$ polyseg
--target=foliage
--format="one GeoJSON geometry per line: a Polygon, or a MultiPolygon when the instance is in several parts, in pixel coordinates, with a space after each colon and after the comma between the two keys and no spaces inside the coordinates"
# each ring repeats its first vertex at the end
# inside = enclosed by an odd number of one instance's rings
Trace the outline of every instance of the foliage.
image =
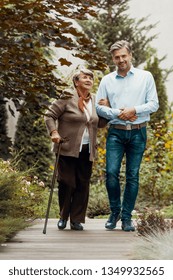
{"type": "Polygon", "coordinates": [[[164,216],[165,217],[169,219],[173,219],[173,202],[168,206],[166,206],[162,208],[162,212],[164,216]]]}
{"type": "Polygon", "coordinates": [[[151,119],[150,123],[153,128],[155,125],[155,123],[158,123],[164,120],[165,120],[166,114],[166,113],[168,110],[168,100],[166,90],[165,81],[169,71],[168,72],[165,70],[161,69],[160,64],[159,66],[160,62],[159,60],[155,55],[154,58],[151,56],[150,56],[145,67],[146,70],[150,71],[153,75],[156,85],[157,92],[158,94],[159,104],[159,108],[157,112],[152,115],[151,114],[151,119]]]}
{"type": "Polygon", "coordinates": [[[48,135],[43,118],[35,113],[29,113],[26,115],[20,115],[18,119],[15,136],[14,147],[13,153],[15,156],[12,160],[17,161],[17,165],[19,169],[23,171],[29,169],[30,169],[30,174],[37,177],[46,183],[50,182],[50,176],[52,171],[51,169],[53,157],[51,150],[51,142],[48,135]]]}
{"type": "Polygon", "coordinates": [[[165,220],[163,216],[160,212],[156,211],[154,212],[147,209],[145,209],[145,211],[140,214],[137,220],[137,230],[138,234],[142,236],[147,237],[150,235],[155,235],[159,232],[162,232],[170,230],[172,227],[173,229],[173,221],[167,220],[165,220]]]}
{"type": "Polygon", "coordinates": [[[98,130],[97,139],[97,155],[95,160],[93,164],[93,170],[91,179],[91,183],[95,184],[99,184],[104,183],[105,179],[106,163],[105,156],[106,158],[106,142],[107,128],[103,128],[105,129],[100,129],[98,130]]]}
{"type": "MultiPolygon", "coordinates": [[[[14,103],[17,109],[26,114],[26,109],[41,111],[47,106],[49,97],[57,98],[62,94],[65,84],[60,77],[55,76],[56,65],[50,63],[49,59],[51,46],[61,49],[63,48],[70,52],[74,57],[78,57],[87,60],[92,57],[92,68],[101,69],[106,66],[100,62],[100,54],[94,43],[74,24],[74,20],[86,18],[86,15],[96,16],[94,9],[95,1],[91,0],[87,1],[61,0],[58,1],[54,0],[25,0],[21,1],[15,0],[5,0],[0,3],[0,67],[1,76],[0,77],[0,94],[5,98],[11,99],[14,103]]],[[[70,65],[72,62],[59,56],[60,65],[70,65]]],[[[10,107],[11,112],[14,113],[10,107]]]]}
{"type": "Polygon", "coordinates": [[[36,211],[37,206],[42,203],[43,199],[42,194],[44,185],[43,182],[39,182],[37,178],[31,178],[27,173],[23,173],[11,167],[10,162],[6,161],[6,162],[1,160],[0,163],[0,209],[1,209],[0,213],[0,217],[4,218],[8,216],[16,218],[18,217],[33,218],[40,216],[40,212],[36,211]]]}
{"type": "Polygon", "coordinates": [[[109,205],[106,188],[105,183],[106,161],[105,156],[106,158],[106,144],[107,126],[106,128],[100,129],[98,130],[97,139],[97,156],[93,164],[93,170],[91,179],[91,183],[89,201],[87,213],[88,218],[93,218],[101,215],[102,216],[109,214],[110,210],[109,205]]]}
{"type": "Polygon", "coordinates": [[[104,216],[110,213],[109,204],[107,196],[106,188],[105,188],[104,184],[95,184],[97,185],[92,185],[90,188],[90,194],[88,206],[87,211],[87,215],[89,218],[93,218],[99,216],[104,216]]]}
{"type": "Polygon", "coordinates": [[[142,208],[142,204],[149,207],[149,205],[155,206],[159,209],[164,206],[168,206],[172,204],[173,188],[173,171],[172,167],[173,157],[173,131],[172,112],[170,111],[166,117],[166,122],[168,123],[168,127],[165,131],[164,121],[155,125],[155,129],[148,129],[148,137],[147,148],[144,154],[143,161],[141,165],[140,178],[140,191],[138,199],[139,204],[142,208]]]}
{"type": "MultiPolygon", "coordinates": [[[[36,177],[31,177],[28,171],[26,172],[22,172],[13,167],[10,161],[6,161],[0,160],[0,243],[10,238],[19,230],[26,227],[29,222],[37,218],[41,218],[45,217],[48,201],[49,189],[45,187],[44,183],[36,177]]],[[[53,197],[52,204],[49,217],[54,217],[58,216],[58,200],[54,195],[53,197]]],[[[57,189],[54,190],[57,192],[57,189]]]]}
{"type": "Polygon", "coordinates": [[[137,241],[134,246],[133,253],[133,259],[145,259],[156,260],[154,259],[161,260],[168,260],[173,259],[173,249],[172,245],[173,231],[173,220],[165,220],[160,212],[156,211],[150,211],[149,209],[145,209],[145,211],[139,215],[137,222],[137,231],[140,237],[137,241]]]}
{"type": "Polygon", "coordinates": [[[137,21],[129,17],[127,13],[128,8],[129,8],[128,4],[129,0],[122,0],[124,1],[116,0],[117,1],[109,0],[104,1],[97,1],[97,10],[98,14],[97,18],[92,18],[86,21],[86,20],[83,21],[82,26],[84,30],[88,35],[88,37],[94,39],[98,48],[99,48],[103,55],[106,63],[109,67],[111,71],[114,70],[115,67],[112,61],[111,55],[109,53],[110,46],[116,41],[121,40],[126,40],[130,42],[132,46],[133,51],[134,65],[138,65],[145,62],[148,50],[149,44],[156,36],[156,35],[148,37],[148,31],[154,28],[156,24],[145,25],[147,18],[142,18],[137,21]]]}
{"type": "Polygon", "coordinates": [[[8,240],[12,238],[15,233],[23,229],[28,226],[28,223],[21,218],[18,218],[11,217],[7,218],[0,218],[0,244],[3,243],[8,240]]]}

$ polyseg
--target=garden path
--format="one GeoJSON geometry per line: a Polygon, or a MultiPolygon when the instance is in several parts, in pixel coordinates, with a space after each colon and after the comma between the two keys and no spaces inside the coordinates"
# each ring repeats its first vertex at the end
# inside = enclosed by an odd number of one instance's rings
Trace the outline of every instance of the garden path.
{"type": "Polygon", "coordinates": [[[57,220],[53,219],[49,219],[46,234],[43,234],[44,219],[42,220],[36,220],[33,225],[21,231],[9,242],[1,245],[0,252],[0,260],[77,260],[127,260],[132,258],[133,245],[138,238],[136,232],[125,232],[121,230],[121,222],[119,221],[116,229],[109,231],[104,228],[105,219],[88,219],[87,217],[84,227],[84,231],[71,231],[68,224],[65,230],[61,231],[57,229],[57,220]]]}

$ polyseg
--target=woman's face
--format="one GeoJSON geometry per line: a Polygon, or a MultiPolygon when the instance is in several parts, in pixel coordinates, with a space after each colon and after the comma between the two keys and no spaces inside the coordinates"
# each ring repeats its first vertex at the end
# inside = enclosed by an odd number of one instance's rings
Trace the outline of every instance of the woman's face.
{"type": "Polygon", "coordinates": [[[76,82],[75,80],[76,89],[77,88],[81,90],[89,90],[87,91],[91,90],[92,86],[93,88],[93,79],[90,75],[86,74],[85,74],[81,72],[79,76],[79,78],[76,82]]]}

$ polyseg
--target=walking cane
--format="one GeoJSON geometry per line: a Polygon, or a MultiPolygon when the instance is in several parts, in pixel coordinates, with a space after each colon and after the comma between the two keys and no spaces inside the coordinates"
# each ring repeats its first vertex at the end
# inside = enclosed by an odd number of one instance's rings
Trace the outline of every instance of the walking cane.
{"type": "Polygon", "coordinates": [[[46,234],[46,230],[49,216],[50,209],[52,200],[54,187],[55,183],[55,181],[57,174],[57,170],[59,158],[61,146],[63,142],[63,140],[61,140],[58,146],[58,149],[56,153],[55,154],[56,158],[55,159],[54,170],[52,178],[51,187],[48,203],[46,215],[45,220],[43,231],[43,234],[46,234]]]}

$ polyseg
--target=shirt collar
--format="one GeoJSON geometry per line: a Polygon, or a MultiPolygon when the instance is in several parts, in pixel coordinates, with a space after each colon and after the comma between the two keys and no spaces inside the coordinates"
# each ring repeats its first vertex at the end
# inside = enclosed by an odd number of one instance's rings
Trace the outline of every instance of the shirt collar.
{"type": "MultiPolygon", "coordinates": [[[[127,72],[127,76],[131,75],[129,74],[134,74],[135,73],[135,69],[133,65],[131,65],[131,67],[129,71],[127,72]]],[[[118,78],[125,78],[121,76],[120,76],[116,70],[115,73],[115,77],[118,78]]]]}

